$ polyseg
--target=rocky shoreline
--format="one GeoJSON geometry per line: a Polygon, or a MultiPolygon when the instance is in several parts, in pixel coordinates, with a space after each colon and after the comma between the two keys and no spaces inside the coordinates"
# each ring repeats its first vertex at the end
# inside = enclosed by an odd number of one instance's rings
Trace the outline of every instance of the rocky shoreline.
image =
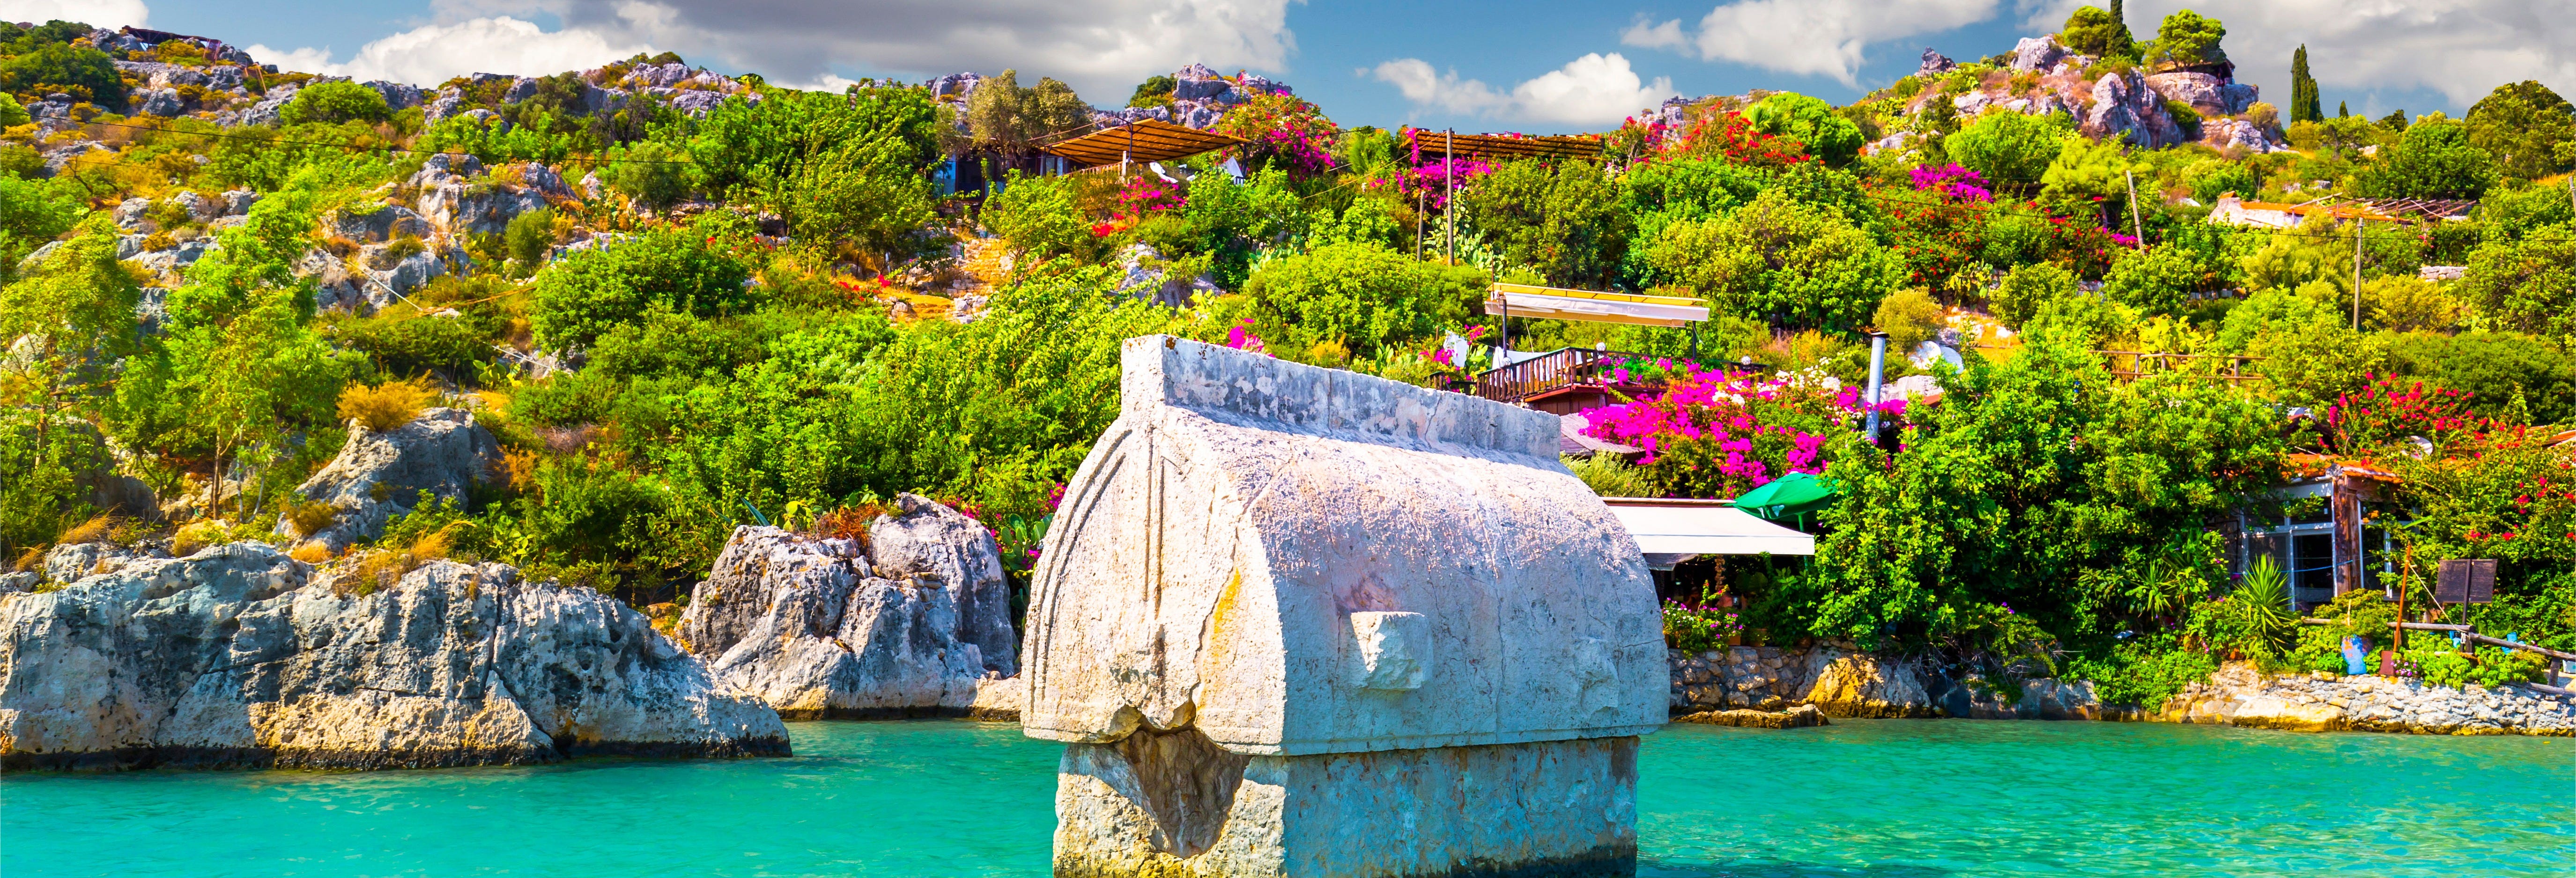
{"type": "Polygon", "coordinates": [[[1780,728],[1819,724],[1788,721],[1785,710],[1811,706],[1821,717],[2088,720],[2196,723],[2297,731],[2371,731],[2414,734],[2576,736],[2576,697],[2546,694],[2522,686],[2454,688],[2372,676],[2266,675],[2244,662],[2229,662],[2208,681],[2193,684],[2154,711],[2102,702],[2089,681],[2026,680],[2011,697],[1979,680],[1954,681],[1915,661],[1870,655],[1847,644],[1827,644],[1808,649],[1739,646],[1695,654],[1668,649],[1672,675],[1670,709],[1676,720],[1780,728]]]}
{"type": "Polygon", "coordinates": [[[717,686],[704,664],[652,629],[644,616],[590,589],[526,582],[508,565],[431,561],[370,594],[347,591],[266,543],[242,542],[205,549],[184,558],[134,557],[100,564],[95,572],[54,591],[0,595],[0,767],[114,770],[150,767],[352,769],[541,763],[600,754],[706,757],[787,755],[790,743],[777,714],[756,699],[717,686]]]}

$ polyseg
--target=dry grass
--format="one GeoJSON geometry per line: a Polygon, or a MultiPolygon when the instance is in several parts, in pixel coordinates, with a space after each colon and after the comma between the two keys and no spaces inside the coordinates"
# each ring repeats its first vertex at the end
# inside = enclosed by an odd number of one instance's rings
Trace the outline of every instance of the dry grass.
{"type": "Polygon", "coordinates": [[[854,541],[864,550],[869,547],[868,525],[876,518],[891,513],[888,508],[878,504],[865,503],[834,510],[818,516],[806,530],[807,535],[816,539],[846,539],[854,541]]]}
{"type": "Polygon", "coordinates": [[[207,547],[223,540],[229,535],[230,523],[222,520],[210,520],[193,523],[180,528],[174,535],[170,552],[175,557],[188,557],[207,547]]]}
{"type": "Polygon", "coordinates": [[[29,547],[22,552],[12,564],[11,568],[13,572],[21,572],[34,569],[40,565],[45,553],[42,548],[34,547],[29,547]]]}
{"type": "Polygon", "coordinates": [[[309,564],[317,565],[327,561],[333,556],[328,545],[320,541],[310,541],[299,545],[288,553],[290,558],[309,564]]]}
{"type": "Polygon", "coordinates": [[[374,432],[388,432],[398,428],[418,417],[422,409],[435,397],[435,393],[421,379],[405,379],[372,386],[354,385],[343,391],[338,401],[337,410],[340,417],[358,422],[374,432]]]}
{"type": "Polygon", "coordinates": [[[92,518],[63,532],[57,539],[57,544],[70,545],[104,541],[110,536],[114,523],[109,516],[101,515],[92,518]]]}
{"type": "Polygon", "coordinates": [[[459,524],[453,523],[447,527],[422,537],[408,547],[374,549],[361,554],[350,570],[334,583],[335,595],[364,597],[398,583],[402,577],[430,562],[448,558],[453,548],[452,532],[459,524]]]}

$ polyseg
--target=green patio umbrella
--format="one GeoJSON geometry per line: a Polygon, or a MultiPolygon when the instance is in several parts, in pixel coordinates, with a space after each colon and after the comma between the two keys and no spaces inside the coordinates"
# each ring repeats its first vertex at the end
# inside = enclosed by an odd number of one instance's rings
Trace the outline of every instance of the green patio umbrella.
{"type": "Polygon", "coordinates": [[[1834,482],[1808,473],[1793,472],[1739,495],[1733,502],[1735,507],[1768,520],[1777,521],[1787,518],[1799,518],[1802,525],[1804,515],[1821,507],[1836,494],[1834,482]]]}

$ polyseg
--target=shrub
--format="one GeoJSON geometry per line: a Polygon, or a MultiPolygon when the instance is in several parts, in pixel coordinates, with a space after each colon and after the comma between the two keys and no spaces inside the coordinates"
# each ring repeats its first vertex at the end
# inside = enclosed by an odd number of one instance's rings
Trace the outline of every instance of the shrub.
{"type": "Polygon", "coordinates": [[[1656,495],[1652,486],[1641,471],[1629,465],[1624,458],[1617,454],[1601,452],[1587,458],[1561,457],[1565,466],[1599,496],[1610,497],[1646,497],[1656,495]]]}
{"type": "Polygon", "coordinates": [[[338,415],[344,420],[354,420],[374,432],[389,432],[399,428],[417,418],[423,408],[436,395],[425,383],[415,378],[386,382],[372,386],[354,384],[343,390],[337,404],[338,415]]]}
{"type": "Polygon", "coordinates": [[[379,92],[363,84],[347,81],[306,84],[277,112],[280,123],[286,125],[309,123],[339,124],[353,121],[380,122],[391,117],[391,110],[379,92]]]}
{"type": "Polygon", "coordinates": [[[319,501],[310,501],[296,504],[289,509],[286,517],[294,527],[296,536],[308,537],[329,528],[336,522],[339,512],[331,503],[319,501]]]}
{"type": "Polygon", "coordinates": [[[687,230],[660,230],[600,249],[583,250],[548,264],[536,277],[533,322],[538,342],[552,348],[588,345],[615,326],[633,322],[655,306],[702,317],[749,312],[762,299],[759,292],[747,286],[752,274],[721,214],[711,214],[687,230]]]}
{"type": "Polygon", "coordinates": [[[511,219],[504,231],[504,247],[510,258],[515,260],[526,270],[531,270],[541,262],[556,242],[554,228],[556,217],[551,207],[523,213],[511,219]]]}
{"type": "Polygon", "coordinates": [[[2005,274],[1998,286],[1989,296],[1993,313],[2007,326],[2018,332],[2049,303],[2073,294],[2078,290],[2075,276],[2057,264],[2042,262],[2020,266],[2005,274]]]}
{"type": "Polygon", "coordinates": [[[1384,246],[1367,243],[1340,243],[1315,247],[1311,252],[1272,260],[1251,277],[1244,289],[1263,315],[1256,323],[1264,335],[1294,345],[1288,350],[1301,350],[1326,339],[1344,343],[1355,356],[1374,357],[1391,344],[1431,336],[1469,320],[1470,308],[1488,285],[1481,270],[1418,261],[1384,246]]]}
{"type": "Polygon", "coordinates": [[[1743,114],[1755,131],[1794,139],[1805,145],[1807,152],[1833,166],[1847,165],[1858,153],[1864,139],[1857,125],[1836,113],[1831,105],[1819,99],[1794,93],[1773,94],[1747,108],[1743,114]]]}
{"type": "Polygon", "coordinates": [[[1944,311],[1926,290],[1915,287],[1898,291],[1881,302],[1875,312],[1874,321],[1878,330],[1889,336],[1888,346],[1892,354],[1900,357],[1909,355],[1922,342],[1934,338],[1942,324],[1944,311]]]}
{"type": "Polygon", "coordinates": [[[2018,113],[1997,113],[1981,116],[1958,132],[1945,138],[1942,146],[1952,159],[1997,183],[2036,185],[2061,151],[2063,139],[2071,133],[2071,117],[2059,113],[2039,118],[2018,113]]]}
{"type": "Polygon", "coordinates": [[[2114,264],[2101,291],[2103,296],[2151,315],[2178,315],[2183,313],[2193,292],[2203,281],[2202,272],[2186,252],[2171,244],[2160,244],[2142,253],[2134,253],[2114,264]]]}

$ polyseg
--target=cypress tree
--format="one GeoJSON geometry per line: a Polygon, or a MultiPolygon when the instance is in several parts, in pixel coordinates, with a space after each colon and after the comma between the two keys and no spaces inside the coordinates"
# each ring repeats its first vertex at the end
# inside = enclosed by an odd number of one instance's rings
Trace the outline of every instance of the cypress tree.
{"type": "Polygon", "coordinates": [[[2290,118],[2293,123],[2304,121],[2323,121],[2321,99],[2317,83],[2311,75],[2306,47],[2302,44],[2295,52],[2291,69],[2292,87],[2290,118]]]}
{"type": "Polygon", "coordinates": [[[2338,110],[2338,118],[2346,118],[2351,116],[2348,107],[2348,103],[2339,101],[2338,110]]]}

